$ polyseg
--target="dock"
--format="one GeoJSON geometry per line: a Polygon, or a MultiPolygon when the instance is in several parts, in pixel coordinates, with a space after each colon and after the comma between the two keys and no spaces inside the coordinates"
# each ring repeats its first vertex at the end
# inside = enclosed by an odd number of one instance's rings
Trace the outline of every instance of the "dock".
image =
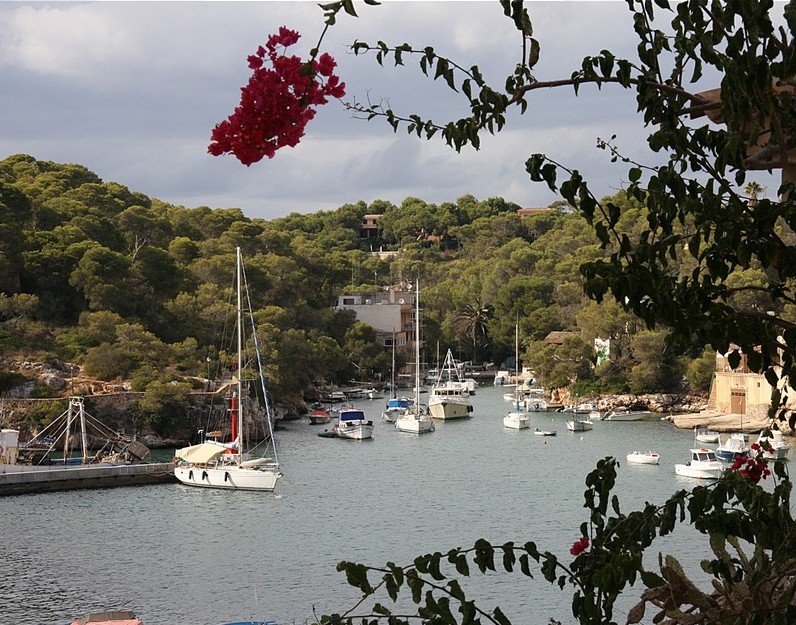
{"type": "Polygon", "coordinates": [[[0,464],[0,496],[52,492],[79,489],[107,488],[176,482],[172,463],[108,464],[100,464],[64,467],[0,464]]]}

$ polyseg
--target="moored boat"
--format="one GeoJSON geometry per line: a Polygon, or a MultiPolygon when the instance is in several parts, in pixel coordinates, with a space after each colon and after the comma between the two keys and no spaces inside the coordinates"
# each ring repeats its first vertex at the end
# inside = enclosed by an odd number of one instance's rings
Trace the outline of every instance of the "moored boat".
{"type": "Polygon", "coordinates": [[[790,444],[785,440],[781,431],[777,430],[763,430],[759,435],[756,442],[763,448],[763,457],[768,459],[777,460],[787,459],[790,448],[790,444]],[[765,443],[768,443],[769,449],[767,449],[765,443]]]}
{"type": "Polygon", "coordinates": [[[373,422],[367,419],[363,410],[350,407],[341,409],[339,412],[337,424],[335,430],[337,437],[358,440],[372,438],[373,430],[373,422]]]}
{"type": "Polygon", "coordinates": [[[724,470],[724,465],[717,457],[715,451],[707,448],[691,449],[691,459],[688,463],[674,464],[675,473],[679,476],[700,479],[716,479],[720,478],[724,470]]]}
{"type": "Polygon", "coordinates": [[[420,289],[418,280],[414,294],[415,302],[415,394],[413,404],[395,419],[395,427],[398,431],[416,434],[429,433],[435,431],[435,427],[432,417],[420,402],[420,314],[419,303],[420,289]]]}
{"type": "Polygon", "coordinates": [[[593,427],[593,423],[589,420],[574,418],[576,419],[568,420],[566,421],[567,429],[574,432],[591,430],[593,427]]]}
{"type": "Polygon", "coordinates": [[[309,418],[310,424],[317,425],[324,424],[328,423],[331,419],[331,415],[329,411],[323,408],[316,407],[311,410],[309,414],[309,418]]]}
{"type": "Polygon", "coordinates": [[[716,444],[720,442],[720,433],[716,431],[711,430],[707,428],[695,428],[695,439],[697,442],[711,444],[716,444]]]}
{"type": "Polygon", "coordinates": [[[144,625],[142,621],[136,617],[135,613],[131,611],[108,611],[89,614],[85,617],[79,618],[74,620],[70,625],[86,625],[90,624],[97,625],[144,625]]]}
{"type": "Polygon", "coordinates": [[[520,429],[524,429],[529,427],[530,419],[526,413],[518,410],[513,410],[503,417],[503,424],[505,428],[520,429]]]}
{"type": "Polygon", "coordinates": [[[467,385],[460,378],[451,350],[449,349],[446,356],[439,381],[433,385],[428,400],[429,412],[433,418],[443,420],[469,417],[473,409],[470,398],[470,392],[467,385]]]}
{"type": "Polygon", "coordinates": [[[395,397],[388,400],[385,409],[382,413],[383,420],[387,422],[393,423],[401,416],[407,413],[412,402],[408,398],[402,397],[401,398],[395,397]]]}
{"type": "Polygon", "coordinates": [[[558,435],[556,431],[544,430],[538,429],[540,428],[535,428],[534,433],[534,435],[541,436],[554,436],[558,435]]]}
{"type": "Polygon", "coordinates": [[[273,418],[259,355],[254,318],[250,311],[247,319],[244,314],[244,292],[248,295],[241,250],[236,248],[236,286],[237,294],[236,317],[236,339],[237,357],[228,413],[229,419],[230,441],[221,441],[226,435],[224,428],[207,433],[204,440],[198,444],[175,450],[174,476],[185,485],[207,488],[238,490],[273,491],[277,482],[283,475],[277,458],[273,427],[273,418]],[[254,392],[263,399],[269,437],[267,442],[270,447],[271,456],[255,455],[247,447],[244,390],[243,378],[258,385],[254,392]],[[250,328],[255,354],[244,357],[244,332],[246,328],[250,328]]]}
{"type": "Polygon", "coordinates": [[[748,455],[749,451],[749,435],[744,433],[736,432],[731,434],[725,441],[719,443],[716,448],[715,453],[719,460],[726,462],[731,463],[740,455],[748,455]]]}
{"type": "Polygon", "coordinates": [[[641,420],[650,416],[650,412],[646,410],[630,410],[625,408],[612,411],[606,414],[602,418],[602,420],[611,421],[634,421],[641,420]]]}
{"type": "Polygon", "coordinates": [[[627,454],[626,459],[628,463],[635,464],[646,464],[655,465],[659,464],[660,456],[658,453],[650,450],[645,452],[639,451],[634,451],[627,454]]]}

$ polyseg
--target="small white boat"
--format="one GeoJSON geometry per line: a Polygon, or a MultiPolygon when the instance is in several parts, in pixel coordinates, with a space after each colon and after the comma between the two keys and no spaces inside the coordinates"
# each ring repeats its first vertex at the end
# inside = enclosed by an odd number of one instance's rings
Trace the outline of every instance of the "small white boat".
{"type": "Polygon", "coordinates": [[[644,464],[655,465],[659,464],[660,457],[659,453],[651,451],[634,451],[627,454],[626,459],[628,463],[635,464],[644,464]]]}
{"type": "Polygon", "coordinates": [[[382,413],[383,420],[387,422],[394,423],[398,418],[407,414],[412,403],[408,398],[402,397],[401,398],[395,397],[388,400],[385,410],[382,413]]]}
{"type": "Polygon", "coordinates": [[[492,384],[495,386],[506,386],[510,384],[511,380],[511,373],[507,370],[499,370],[496,374],[492,384]]]}
{"type": "Polygon", "coordinates": [[[762,446],[763,442],[767,442],[771,448],[770,450],[763,449],[763,457],[768,459],[777,460],[787,459],[790,448],[790,444],[785,440],[781,431],[777,430],[764,430],[758,435],[757,443],[762,446]]]}
{"type": "Polygon", "coordinates": [[[591,430],[593,427],[593,423],[589,420],[576,419],[566,420],[567,429],[574,432],[591,430]]]}
{"type": "Polygon", "coordinates": [[[731,463],[735,460],[737,456],[744,455],[748,455],[750,450],[749,445],[749,434],[736,432],[731,434],[727,440],[719,443],[715,451],[717,458],[722,461],[731,463]]]}
{"type": "Polygon", "coordinates": [[[344,408],[339,411],[338,420],[335,430],[337,437],[357,440],[361,440],[371,438],[373,431],[373,422],[367,419],[362,410],[353,408],[344,408]]]}
{"type": "Polygon", "coordinates": [[[716,444],[720,442],[720,433],[706,428],[695,428],[695,439],[697,442],[711,444],[716,444]]]}
{"type": "Polygon", "coordinates": [[[534,435],[541,436],[556,436],[557,432],[555,431],[543,430],[538,429],[540,428],[536,428],[534,431],[534,435]]]}
{"type": "Polygon", "coordinates": [[[530,423],[530,419],[528,415],[521,411],[510,411],[503,419],[503,423],[504,427],[516,429],[521,429],[528,428],[530,423]]]}
{"type": "Polygon", "coordinates": [[[634,421],[643,419],[650,416],[649,411],[632,411],[626,408],[612,411],[603,416],[602,419],[608,421],[634,421]]]}
{"type": "Polygon", "coordinates": [[[548,408],[547,401],[542,397],[531,395],[526,397],[524,401],[525,405],[525,409],[531,412],[547,412],[548,408]]]}
{"type": "Polygon", "coordinates": [[[691,459],[688,463],[674,465],[676,475],[686,477],[700,479],[716,479],[720,478],[724,469],[723,463],[717,459],[715,451],[707,448],[698,448],[696,449],[691,449],[691,459]]]}

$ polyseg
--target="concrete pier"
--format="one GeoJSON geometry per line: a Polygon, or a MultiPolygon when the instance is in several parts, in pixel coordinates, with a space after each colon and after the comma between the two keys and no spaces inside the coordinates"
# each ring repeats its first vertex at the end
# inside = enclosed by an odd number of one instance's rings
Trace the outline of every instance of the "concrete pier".
{"type": "Polygon", "coordinates": [[[102,464],[67,467],[18,465],[0,464],[0,496],[60,491],[78,489],[105,488],[175,482],[172,463],[144,463],[140,464],[118,465],[102,464]]]}

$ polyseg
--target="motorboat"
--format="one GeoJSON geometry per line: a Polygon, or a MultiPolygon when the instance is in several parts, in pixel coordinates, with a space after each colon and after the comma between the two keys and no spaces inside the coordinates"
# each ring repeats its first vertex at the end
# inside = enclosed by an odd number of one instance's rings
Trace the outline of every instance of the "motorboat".
{"type": "Polygon", "coordinates": [[[376,388],[371,388],[369,389],[365,389],[364,392],[368,399],[384,399],[384,393],[376,388]]]}
{"type": "Polygon", "coordinates": [[[319,425],[328,423],[331,419],[331,415],[329,411],[323,408],[317,407],[310,410],[309,415],[309,423],[315,425],[319,425]]]}
{"type": "Polygon", "coordinates": [[[659,464],[660,457],[659,453],[651,451],[634,451],[627,454],[626,459],[629,464],[642,464],[655,465],[659,464]]]}
{"type": "Polygon", "coordinates": [[[534,433],[534,435],[541,436],[557,436],[557,431],[542,430],[538,428],[535,428],[534,433]]]}
{"type": "Polygon", "coordinates": [[[717,458],[722,461],[731,463],[735,460],[737,456],[749,454],[749,438],[748,434],[735,432],[731,434],[725,441],[719,443],[715,451],[717,458]]]}
{"type": "Polygon", "coordinates": [[[363,410],[351,407],[341,409],[338,414],[338,420],[334,430],[338,438],[345,438],[357,440],[372,438],[373,430],[373,422],[367,419],[363,410]]]}
{"type": "Polygon", "coordinates": [[[548,403],[543,394],[543,390],[542,391],[526,394],[524,400],[525,409],[530,412],[547,412],[548,408],[548,403]]]}
{"type": "Polygon", "coordinates": [[[511,381],[511,373],[507,370],[498,370],[493,381],[494,386],[508,386],[511,381]]]}
{"type": "Polygon", "coordinates": [[[718,459],[714,450],[706,448],[691,449],[691,460],[686,463],[674,465],[675,473],[679,476],[700,479],[716,479],[720,478],[724,470],[724,464],[718,459]]]}
{"type": "Polygon", "coordinates": [[[576,418],[574,419],[566,421],[567,429],[574,432],[591,430],[593,427],[592,421],[585,419],[580,419],[576,418]]]}
{"type": "Polygon", "coordinates": [[[640,411],[639,410],[633,411],[626,408],[614,410],[602,416],[602,420],[611,421],[634,421],[641,420],[649,416],[650,412],[646,410],[640,411]]]}
{"type": "Polygon", "coordinates": [[[505,428],[520,429],[524,429],[529,427],[530,423],[530,417],[525,412],[518,410],[513,410],[503,417],[503,424],[505,428]]]}
{"type": "Polygon", "coordinates": [[[131,611],[120,611],[108,611],[89,614],[85,617],[76,619],[70,624],[72,625],[144,625],[142,621],[136,617],[135,613],[131,611]]]}
{"type": "Polygon", "coordinates": [[[695,439],[697,442],[711,444],[716,444],[720,442],[720,433],[716,431],[705,428],[695,428],[695,439]]]}
{"type": "Polygon", "coordinates": [[[790,448],[790,444],[785,440],[781,431],[777,430],[763,430],[759,435],[756,442],[763,448],[763,457],[772,460],[780,460],[787,459],[790,448]],[[763,445],[766,441],[770,447],[770,450],[764,448],[763,445]]]}
{"type": "Polygon", "coordinates": [[[412,402],[408,398],[402,397],[401,398],[395,397],[388,400],[385,409],[382,413],[383,420],[390,423],[394,423],[397,418],[406,414],[412,402]]]}
{"type": "Polygon", "coordinates": [[[418,280],[415,290],[415,370],[415,395],[413,404],[395,419],[395,427],[398,431],[415,434],[429,433],[435,431],[435,426],[432,417],[420,402],[420,316],[419,305],[420,289],[418,280]]]}
{"type": "Polygon", "coordinates": [[[443,420],[469,417],[473,409],[470,398],[470,392],[467,384],[462,381],[452,353],[449,348],[444,362],[439,379],[432,387],[429,395],[428,404],[429,412],[433,418],[443,420]]]}

